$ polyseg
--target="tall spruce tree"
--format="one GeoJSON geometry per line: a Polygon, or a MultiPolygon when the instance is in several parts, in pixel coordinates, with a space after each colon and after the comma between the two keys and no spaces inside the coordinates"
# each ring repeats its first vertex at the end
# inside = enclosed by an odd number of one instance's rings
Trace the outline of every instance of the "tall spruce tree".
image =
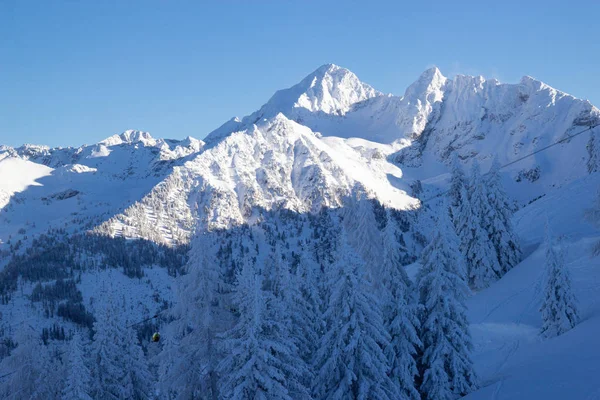
{"type": "Polygon", "coordinates": [[[418,373],[416,361],[417,350],[422,345],[418,335],[419,320],[418,315],[418,309],[411,282],[400,262],[401,256],[396,225],[388,210],[386,227],[383,232],[383,264],[381,270],[381,281],[383,292],[382,311],[386,328],[390,336],[390,341],[385,351],[390,364],[390,377],[397,382],[403,398],[418,400],[420,396],[415,380],[418,373]]]}
{"type": "Polygon", "coordinates": [[[500,267],[500,276],[502,276],[520,262],[521,256],[521,251],[518,239],[514,232],[511,219],[512,217],[512,208],[502,185],[499,171],[500,165],[496,157],[485,180],[486,186],[486,192],[488,201],[483,218],[483,224],[494,247],[500,267]]]}
{"type": "Polygon", "coordinates": [[[171,399],[192,399],[200,392],[213,400],[219,399],[217,365],[220,357],[216,340],[217,334],[224,329],[221,314],[223,308],[219,285],[223,283],[219,263],[215,262],[218,236],[217,232],[202,232],[194,238],[186,269],[187,273],[179,278],[177,290],[180,301],[172,311],[175,320],[168,328],[168,334],[165,339],[163,350],[159,355],[159,387],[162,393],[168,393],[171,399]]]}
{"type": "Polygon", "coordinates": [[[540,310],[541,311],[543,323],[541,331],[542,335],[549,338],[560,335],[571,329],[577,324],[579,319],[577,307],[577,302],[571,287],[571,280],[569,272],[565,265],[562,250],[555,245],[549,225],[547,223],[546,230],[546,237],[545,241],[546,249],[546,284],[544,295],[543,303],[540,310]]]}
{"type": "Polygon", "coordinates": [[[294,340],[297,350],[298,363],[303,371],[302,384],[309,389],[313,381],[313,373],[309,367],[313,362],[314,355],[321,335],[321,310],[320,305],[321,301],[318,291],[318,277],[317,272],[318,266],[313,262],[311,262],[303,252],[296,268],[296,274],[292,274],[289,267],[284,268],[280,285],[282,289],[282,300],[285,304],[281,318],[289,321],[289,336],[294,340]]]}
{"type": "Polygon", "coordinates": [[[285,399],[308,398],[308,393],[300,382],[304,371],[299,368],[295,344],[289,336],[287,323],[279,318],[279,299],[269,291],[263,290],[263,278],[256,273],[253,265],[246,262],[238,276],[234,296],[234,303],[240,316],[234,327],[223,335],[222,346],[225,357],[219,365],[221,373],[220,386],[221,396],[225,399],[285,399]]]}
{"type": "Polygon", "coordinates": [[[588,172],[592,173],[600,171],[600,134],[596,129],[596,132],[591,134],[587,146],[589,157],[587,163],[588,172]]]}
{"type": "Polygon", "coordinates": [[[454,152],[452,156],[451,167],[451,175],[450,188],[448,194],[449,200],[450,198],[449,206],[451,218],[457,230],[458,230],[457,221],[461,206],[468,200],[465,190],[468,184],[466,177],[456,152],[454,152]]]}
{"type": "Polygon", "coordinates": [[[469,285],[474,289],[483,289],[499,278],[502,270],[497,258],[495,249],[489,237],[485,224],[485,216],[489,207],[485,183],[481,177],[478,162],[473,163],[470,186],[471,193],[469,202],[464,202],[459,214],[460,224],[461,248],[466,260],[469,285]]]}
{"type": "Polygon", "coordinates": [[[420,334],[423,345],[422,357],[420,361],[421,382],[420,391],[425,400],[444,400],[466,395],[477,387],[476,377],[470,355],[472,347],[464,302],[469,290],[460,274],[460,255],[446,238],[453,233],[445,232],[438,231],[429,245],[423,250],[422,267],[417,277],[417,284],[420,302],[422,306],[421,330],[420,334]]]}
{"type": "Polygon", "coordinates": [[[94,397],[105,399],[147,399],[153,394],[154,384],[148,371],[148,365],[135,333],[130,324],[123,316],[122,308],[120,308],[109,294],[106,306],[98,310],[97,319],[94,325],[94,339],[92,349],[92,385],[94,397]]]}
{"type": "Polygon", "coordinates": [[[131,399],[138,400],[150,399],[154,397],[155,391],[155,381],[149,370],[148,363],[142,348],[139,343],[137,334],[129,322],[126,322],[124,331],[125,335],[122,344],[123,354],[125,354],[124,360],[128,374],[129,374],[132,388],[132,395],[131,399]]]}
{"type": "Polygon", "coordinates": [[[87,366],[86,358],[81,336],[80,332],[76,332],[73,336],[69,344],[68,357],[66,373],[66,383],[62,393],[62,398],[66,400],[91,400],[90,392],[91,376],[89,368],[87,366]]]}
{"type": "Polygon", "coordinates": [[[109,297],[106,306],[98,309],[96,313],[96,321],[94,324],[94,333],[92,351],[92,386],[93,397],[105,399],[126,399],[133,397],[133,392],[129,378],[127,367],[123,361],[121,342],[123,335],[123,327],[120,320],[117,309],[114,305],[111,297],[109,297]]]}
{"type": "Polygon", "coordinates": [[[314,397],[321,399],[396,399],[400,397],[398,385],[388,375],[390,368],[389,363],[382,349],[389,346],[389,338],[384,325],[378,300],[371,292],[369,282],[365,274],[363,261],[358,257],[347,242],[346,235],[342,232],[338,249],[338,260],[327,273],[327,282],[331,289],[324,316],[327,326],[315,358],[317,374],[315,381],[314,397]]]}
{"type": "Polygon", "coordinates": [[[36,385],[42,373],[40,359],[47,351],[38,334],[27,323],[22,323],[18,326],[15,337],[17,338],[17,347],[11,351],[10,355],[2,360],[0,364],[2,371],[9,371],[12,373],[4,377],[0,382],[0,398],[7,398],[14,397],[18,399],[28,399],[32,397],[36,390],[36,385]]]}

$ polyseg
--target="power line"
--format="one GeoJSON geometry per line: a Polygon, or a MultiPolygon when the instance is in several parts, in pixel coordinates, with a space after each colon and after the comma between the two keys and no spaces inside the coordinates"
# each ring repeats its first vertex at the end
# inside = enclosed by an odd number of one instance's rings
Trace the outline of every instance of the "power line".
{"type": "MultiPolygon", "coordinates": [[[[501,166],[496,170],[500,170],[523,160],[534,155],[549,149],[559,144],[563,143],[595,128],[600,126],[600,122],[594,125],[591,125],[587,128],[566,137],[553,143],[519,158],[501,166]]],[[[424,200],[420,201],[421,205],[425,204],[448,193],[451,190],[447,190],[424,200]]],[[[482,178],[490,174],[492,172],[488,170],[488,172],[482,175],[482,178]]]]}

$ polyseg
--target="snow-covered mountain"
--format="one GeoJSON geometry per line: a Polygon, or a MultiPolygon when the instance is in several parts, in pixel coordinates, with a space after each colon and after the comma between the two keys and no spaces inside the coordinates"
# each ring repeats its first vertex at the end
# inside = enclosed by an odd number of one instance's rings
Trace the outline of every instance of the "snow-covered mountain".
{"type": "MultiPolygon", "coordinates": [[[[385,235],[390,225],[409,271],[419,267],[413,263],[438,227],[441,199],[428,200],[448,189],[450,156],[456,154],[465,170],[476,160],[486,172],[495,157],[500,164],[509,163],[600,123],[600,111],[586,101],[572,97],[528,76],[515,85],[469,76],[444,77],[438,68],[427,69],[401,96],[380,93],[343,67],[329,64],[319,68],[291,88],[278,91],[257,111],[242,118],[233,118],[200,140],[189,138],[182,140],[155,139],[148,132],[126,131],[95,144],[72,148],[50,148],[31,144],[15,148],[0,145],[0,292],[2,296],[0,329],[5,339],[15,336],[15,326],[31,320],[35,332],[57,326],[73,329],[78,326],[92,327],[86,312],[96,314],[116,298],[123,298],[125,320],[134,321],[166,309],[176,310],[181,301],[180,276],[189,253],[192,260],[202,257],[227,266],[227,275],[232,282],[241,265],[251,262],[268,264],[274,248],[284,260],[313,259],[323,267],[333,266],[334,237],[340,230],[348,233],[348,242],[376,277],[385,252],[385,235]],[[76,281],[74,293],[40,289],[38,283],[55,289],[59,280],[76,281]],[[79,310],[66,317],[66,304],[79,310]]],[[[505,360],[495,370],[486,364],[502,357],[514,333],[517,345],[528,341],[535,319],[489,321],[493,313],[513,319],[515,310],[506,305],[509,279],[534,279],[533,262],[539,254],[541,215],[561,206],[560,201],[573,190],[595,190],[600,163],[598,127],[502,169],[503,184],[517,211],[517,232],[525,245],[525,260],[500,281],[469,300],[477,354],[475,359],[485,381],[493,385],[510,367],[505,360]],[[491,324],[516,331],[498,332],[491,324]]],[[[560,222],[559,234],[569,234],[578,251],[600,234],[582,222],[574,232],[560,222]]],[[[583,208],[591,206],[591,196],[583,197],[571,217],[582,219],[583,208]]],[[[584,307],[595,322],[597,303],[592,297],[584,297],[584,307]]],[[[0,358],[9,359],[10,346],[0,349],[0,358]]],[[[52,345],[62,349],[59,338],[52,345]]],[[[182,315],[169,311],[175,320],[182,315]]],[[[176,325],[169,325],[176,338],[176,325]]],[[[523,301],[538,301],[525,296],[523,301]]]]}

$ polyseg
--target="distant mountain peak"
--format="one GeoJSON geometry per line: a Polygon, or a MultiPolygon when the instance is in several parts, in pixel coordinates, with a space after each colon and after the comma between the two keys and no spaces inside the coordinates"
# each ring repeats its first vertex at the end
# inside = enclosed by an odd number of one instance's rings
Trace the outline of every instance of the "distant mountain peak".
{"type": "Polygon", "coordinates": [[[354,73],[347,69],[334,64],[324,64],[308,75],[295,85],[289,88],[277,91],[259,110],[241,119],[233,118],[209,134],[206,139],[208,143],[235,131],[242,130],[264,118],[272,118],[281,113],[291,120],[303,120],[308,114],[337,115],[344,115],[356,104],[374,97],[382,96],[383,94],[360,80],[354,73]]]}
{"type": "Polygon", "coordinates": [[[349,70],[333,64],[325,64],[314,71],[297,84],[289,88],[276,92],[263,109],[274,115],[278,112],[288,113],[293,108],[305,109],[311,112],[321,112],[327,114],[342,114],[348,111],[353,104],[381,94],[370,86],[360,81],[358,77],[349,70]]]}
{"type": "Polygon", "coordinates": [[[131,144],[140,142],[145,145],[149,145],[151,146],[156,144],[156,140],[147,132],[136,130],[127,130],[120,134],[116,134],[98,143],[108,146],[113,146],[123,144],[131,144]]]}
{"type": "Polygon", "coordinates": [[[404,98],[410,101],[411,100],[421,99],[422,101],[431,94],[433,94],[437,101],[441,100],[442,90],[448,80],[437,67],[431,67],[423,72],[417,80],[407,88],[404,98]]]}

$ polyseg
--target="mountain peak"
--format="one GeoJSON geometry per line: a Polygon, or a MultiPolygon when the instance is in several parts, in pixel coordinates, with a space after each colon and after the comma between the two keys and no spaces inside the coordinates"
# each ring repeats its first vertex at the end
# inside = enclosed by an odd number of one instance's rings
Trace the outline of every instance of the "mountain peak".
{"type": "Polygon", "coordinates": [[[381,94],[370,86],[360,81],[356,75],[347,69],[338,66],[334,64],[325,64],[307,76],[300,82],[290,88],[278,91],[261,110],[263,115],[270,114],[275,115],[280,111],[289,116],[291,109],[304,109],[310,112],[321,112],[327,114],[343,114],[349,110],[353,104],[381,94]]]}
{"type": "Polygon", "coordinates": [[[127,130],[121,134],[116,134],[104,140],[99,143],[107,146],[112,146],[124,144],[131,144],[141,142],[146,146],[147,145],[151,146],[156,144],[156,140],[147,132],[135,130],[127,130]]]}
{"type": "Polygon", "coordinates": [[[357,76],[349,70],[334,64],[324,64],[308,75],[295,85],[289,88],[277,91],[266,104],[257,111],[245,117],[241,121],[236,118],[230,120],[207,135],[206,142],[212,142],[237,130],[242,130],[263,119],[273,118],[281,113],[287,118],[294,121],[311,119],[323,114],[342,115],[346,114],[355,104],[382,94],[367,84],[361,82],[357,76]]]}
{"type": "MultiPolygon", "coordinates": [[[[422,97],[427,97],[431,94],[439,94],[447,81],[447,79],[438,68],[434,66],[425,70],[415,82],[407,88],[404,97],[407,99],[415,100],[422,97]]],[[[435,95],[436,99],[440,96],[435,95]]]]}

